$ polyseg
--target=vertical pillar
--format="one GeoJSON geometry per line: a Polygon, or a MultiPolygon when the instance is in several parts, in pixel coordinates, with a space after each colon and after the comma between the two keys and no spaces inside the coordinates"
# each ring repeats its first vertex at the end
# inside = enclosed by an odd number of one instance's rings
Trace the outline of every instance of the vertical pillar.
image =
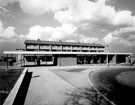
{"type": "Polygon", "coordinates": [[[88,56],[84,55],[84,64],[88,64],[87,63],[86,57],[88,56]]]}
{"type": "Polygon", "coordinates": [[[45,65],[47,65],[46,58],[46,54],[45,57],[45,65]]]}
{"type": "Polygon", "coordinates": [[[94,63],[94,59],[92,54],[91,56],[91,61],[92,65],[94,63]]]}
{"type": "Polygon", "coordinates": [[[23,55],[24,61],[24,67],[25,65],[25,55],[23,55]]]}
{"type": "Polygon", "coordinates": [[[40,44],[38,44],[38,51],[40,51],[40,44]]]}
{"type": "Polygon", "coordinates": [[[80,46],[80,52],[82,52],[82,46],[80,46]]]}
{"type": "Polygon", "coordinates": [[[113,58],[113,63],[116,64],[116,55],[114,55],[113,58]]]}
{"type": "Polygon", "coordinates": [[[8,53],[7,55],[7,70],[8,68],[8,53]]]}
{"type": "Polygon", "coordinates": [[[11,66],[13,66],[13,57],[11,53],[11,66]]]}
{"type": "Polygon", "coordinates": [[[52,51],[52,45],[50,45],[50,51],[52,51]]]}
{"type": "Polygon", "coordinates": [[[71,46],[71,52],[73,52],[73,46],[71,46]]]}
{"type": "Polygon", "coordinates": [[[25,44],[25,51],[27,51],[27,44],[25,44]]]}
{"type": "Polygon", "coordinates": [[[61,53],[63,50],[63,46],[61,44],[61,53]]]}
{"type": "Polygon", "coordinates": [[[22,67],[22,53],[21,55],[21,69],[22,67]]]}
{"type": "Polygon", "coordinates": [[[34,53],[34,67],[36,64],[36,57],[34,53]]]}
{"type": "Polygon", "coordinates": [[[89,46],[89,53],[91,49],[89,46]]]}
{"type": "Polygon", "coordinates": [[[54,64],[54,56],[52,54],[52,64],[54,64]]]}
{"type": "Polygon", "coordinates": [[[46,66],[47,64],[47,54],[46,56],[46,66]]]}
{"type": "Polygon", "coordinates": [[[59,53],[59,66],[61,66],[61,58],[59,53]]]}
{"type": "Polygon", "coordinates": [[[109,67],[109,56],[107,52],[107,56],[106,63],[107,67],[109,67]]]}
{"type": "Polygon", "coordinates": [[[96,61],[101,64],[101,56],[99,54],[97,57],[98,60],[96,61]]]}

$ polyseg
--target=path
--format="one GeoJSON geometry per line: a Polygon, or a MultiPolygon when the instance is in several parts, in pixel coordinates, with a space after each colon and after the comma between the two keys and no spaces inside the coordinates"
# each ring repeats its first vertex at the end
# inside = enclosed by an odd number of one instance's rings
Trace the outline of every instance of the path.
{"type": "Polygon", "coordinates": [[[34,72],[33,73],[31,81],[24,105],[63,105],[65,101],[65,99],[69,98],[65,95],[66,90],[67,91],[74,90],[75,88],[67,82],[63,80],[59,77],[47,69],[48,68],[43,67],[39,67],[41,68],[35,67],[37,68],[28,68],[30,72],[34,72]]]}
{"type": "MultiPolygon", "coordinates": [[[[75,89],[82,88],[86,88],[84,87],[90,88],[90,86],[88,80],[88,75],[91,70],[96,69],[98,68],[87,66],[83,67],[74,66],[72,67],[34,67],[28,68],[29,72],[33,72],[32,78],[31,81],[24,105],[64,105],[65,102],[69,97],[70,96],[65,93],[73,92],[75,89]],[[80,68],[83,68],[82,71],[80,68]],[[79,72],[78,70],[79,69],[79,72]]],[[[99,68],[101,67],[97,67],[99,68]]]]}

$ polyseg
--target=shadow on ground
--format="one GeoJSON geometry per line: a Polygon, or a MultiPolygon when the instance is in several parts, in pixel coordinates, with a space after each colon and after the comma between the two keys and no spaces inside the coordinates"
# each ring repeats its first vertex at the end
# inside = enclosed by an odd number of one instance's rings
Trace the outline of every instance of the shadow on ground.
{"type": "MultiPolygon", "coordinates": [[[[112,105],[112,104],[104,99],[103,96],[100,95],[95,89],[91,88],[86,88],[82,90],[79,90],[77,89],[70,93],[68,92],[69,93],[64,93],[69,96],[69,98],[65,103],[64,105],[112,105]]],[[[105,96],[106,92],[104,91],[101,92],[104,93],[105,96]]]]}

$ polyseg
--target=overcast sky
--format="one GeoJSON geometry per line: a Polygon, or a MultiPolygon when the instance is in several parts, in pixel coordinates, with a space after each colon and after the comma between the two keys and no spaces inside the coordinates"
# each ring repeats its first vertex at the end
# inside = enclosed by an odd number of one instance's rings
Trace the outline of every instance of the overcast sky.
{"type": "Polygon", "coordinates": [[[99,43],[109,45],[109,52],[135,52],[135,0],[0,0],[0,54],[4,50],[14,50],[17,48],[24,48],[24,39],[32,39],[37,40],[37,39],[53,41],[59,41],[59,40],[71,42],[75,42],[77,41],[89,43],[94,43],[92,42],[99,43]]]}

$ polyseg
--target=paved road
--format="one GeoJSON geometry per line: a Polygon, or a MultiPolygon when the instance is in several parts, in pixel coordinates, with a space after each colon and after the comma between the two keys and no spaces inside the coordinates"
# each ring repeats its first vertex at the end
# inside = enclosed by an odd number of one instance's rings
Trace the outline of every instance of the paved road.
{"type": "Polygon", "coordinates": [[[28,68],[29,71],[33,73],[31,81],[24,105],[64,105],[65,102],[69,97],[70,96],[65,93],[71,92],[75,91],[74,90],[79,88],[90,87],[89,83],[88,82],[88,73],[92,70],[96,68],[92,67],[78,67],[74,66],[72,67],[34,67],[28,68]],[[80,69],[79,68],[83,68],[82,70],[80,69]],[[79,71],[77,70],[79,69],[79,71]]]}

